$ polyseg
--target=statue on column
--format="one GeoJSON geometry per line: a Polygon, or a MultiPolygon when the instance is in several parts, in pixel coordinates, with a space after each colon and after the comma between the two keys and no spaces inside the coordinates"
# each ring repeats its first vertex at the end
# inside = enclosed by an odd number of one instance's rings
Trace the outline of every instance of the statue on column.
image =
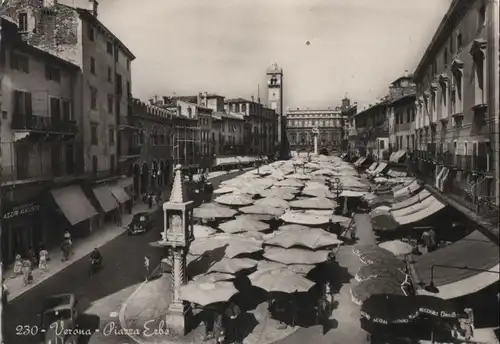
{"type": "Polygon", "coordinates": [[[164,218],[164,233],[162,233],[162,237],[172,256],[172,279],[173,281],[172,300],[166,315],[166,326],[169,333],[178,336],[184,336],[189,330],[189,321],[191,313],[190,306],[185,302],[179,299],[179,291],[182,286],[187,283],[186,276],[187,255],[190,244],[194,240],[192,218],[194,203],[187,198],[187,191],[184,186],[181,165],[175,166],[175,174],[171,194],[169,201],[163,204],[164,218]]]}
{"type": "Polygon", "coordinates": [[[313,139],[314,147],[314,154],[317,155],[318,155],[318,142],[319,130],[317,126],[312,128],[313,139]]]}

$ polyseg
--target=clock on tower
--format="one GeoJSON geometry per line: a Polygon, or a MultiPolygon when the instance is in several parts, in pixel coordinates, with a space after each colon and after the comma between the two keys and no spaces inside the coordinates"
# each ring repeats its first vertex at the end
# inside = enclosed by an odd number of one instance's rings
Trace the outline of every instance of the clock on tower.
{"type": "Polygon", "coordinates": [[[281,143],[284,131],[284,127],[285,121],[283,118],[283,71],[275,62],[267,71],[268,102],[267,106],[275,111],[278,115],[278,142],[281,143]]]}

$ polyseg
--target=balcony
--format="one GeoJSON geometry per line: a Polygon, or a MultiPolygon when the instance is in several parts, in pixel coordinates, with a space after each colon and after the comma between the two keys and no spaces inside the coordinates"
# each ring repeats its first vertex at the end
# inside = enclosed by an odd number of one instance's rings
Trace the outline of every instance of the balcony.
{"type": "Polygon", "coordinates": [[[46,134],[50,134],[75,135],[77,131],[76,121],[64,120],[55,120],[49,117],[37,116],[33,115],[24,116],[14,117],[12,124],[12,131],[25,131],[42,133],[46,134]]]}

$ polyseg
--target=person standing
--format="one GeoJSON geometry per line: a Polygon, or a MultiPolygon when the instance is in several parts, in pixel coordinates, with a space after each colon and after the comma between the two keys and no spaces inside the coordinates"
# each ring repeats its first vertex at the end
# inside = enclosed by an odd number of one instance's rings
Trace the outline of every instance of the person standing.
{"type": "Polygon", "coordinates": [[[148,256],[145,256],[144,259],[144,263],[145,277],[145,281],[149,281],[151,271],[150,270],[150,260],[148,256]]]}
{"type": "Polygon", "coordinates": [[[421,240],[423,244],[426,249],[429,249],[430,237],[429,233],[428,231],[424,231],[422,235],[421,240]]]}
{"type": "Polygon", "coordinates": [[[39,253],[39,264],[38,266],[40,270],[42,275],[44,274],[47,269],[48,252],[42,247],[39,253]]]}
{"type": "Polygon", "coordinates": [[[21,255],[17,254],[15,258],[15,261],[13,271],[15,275],[21,275],[23,274],[22,267],[23,269],[23,264],[21,255]]]}
{"type": "Polygon", "coordinates": [[[437,244],[436,236],[436,232],[431,228],[428,233],[429,233],[429,242],[428,251],[431,252],[435,250],[436,250],[437,244]]]}
{"type": "Polygon", "coordinates": [[[7,286],[5,282],[5,278],[2,278],[2,306],[4,307],[7,305],[8,301],[8,297],[9,291],[7,286]]]}
{"type": "Polygon", "coordinates": [[[230,333],[230,339],[236,344],[242,344],[242,339],[240,335],[239,322],[239,317],[241,313],[240,307],[234,302],[230,302],[229,306],[226,310],[225,314],[228,322],[228,326],[227,327],[230,333]]]}
{"type": "Polygon", "coordinates": [[[150,193],[148,196],[148,208],[151,209],[152,209],[153,203],[153,197],[150,193]]]}

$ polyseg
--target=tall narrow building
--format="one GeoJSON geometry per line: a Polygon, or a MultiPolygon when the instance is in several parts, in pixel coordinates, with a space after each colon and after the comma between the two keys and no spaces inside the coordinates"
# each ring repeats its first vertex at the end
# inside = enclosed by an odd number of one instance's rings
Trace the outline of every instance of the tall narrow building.
{"type": "Polygon", "coordinates": [[[286,141],[286,136],[285,132],[286,124],[286,120],[282,117],[284,117],[283,110],[283,71],[275,62],[267,71],[267,79],[268,97],[267,106],[273,110],[278,114],[278,121],[277,144],[281,152],[283,152],[286,141]]]}

